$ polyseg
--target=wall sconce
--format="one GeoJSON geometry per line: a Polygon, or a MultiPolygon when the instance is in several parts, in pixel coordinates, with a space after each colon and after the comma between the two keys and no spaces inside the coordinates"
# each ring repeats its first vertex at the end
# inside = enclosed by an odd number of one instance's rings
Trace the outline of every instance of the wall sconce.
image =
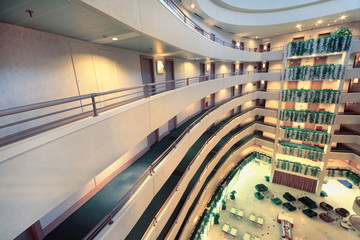
{"type": "Polygon", "coordinates": [[[209,63],[207,64],[206,65],[206,71],[209,72],[211,67],[209,63]]]}
{"type": "Polygon", "coordinates": [[[358,78],[355,78],[353,82],[354,83],[358,83],[358,78]]]}
{"type": "Polygon", "coordinates": [[[239,64],[237,64],[239,63],[235,64],[235,69],[238,70],[239,70],[239,64]]]}
{"type": "Polygon", "coordinates": [[[266,63],[263,63],[262,66],[262,68],[266,68],[266,63]]]}
{"type": "Polygon", "coordinates": [[[240,47],[240,42],[236,42],[236,46],[239,47],[240,47]]]}
{"type": "Polygon", "coordinates": [[[264,84],[266,82],[263,80],[261,80],[261,84],[264,84]]]}
{"type": "Polygon", "coordinates": [[[157,62],[157,74],[163,74],[164,72],[164,66],[163,61],[159,60],[157,62]]]}
{"type": "Polygon", "coordinates": [[[239,86],[237,85],[236,84],[235,89],[238,90],[239,86]]]}
{"type": "Polygon", "coordinates": [[[265,50],[267,50],[267,46],[265,44],[263,48],[265,50]]]}

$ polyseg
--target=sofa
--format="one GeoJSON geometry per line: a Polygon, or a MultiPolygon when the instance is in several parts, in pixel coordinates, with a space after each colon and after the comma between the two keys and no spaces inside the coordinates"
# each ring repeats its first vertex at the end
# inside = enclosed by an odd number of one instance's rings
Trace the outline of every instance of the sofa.
{"type": "Polygon", "coordinates": [[[268,190],[268,187],[263,184],[257,184],[255,187],[255,189],[259,192],[263,192],[268,190]]]}
{"type": "Polygon", "coordinates": [[[289,211],[295,211],[297,208],[290,203],[286,202],[288,203],[283,203],[283,206],[289,211]]]}
{"type": "Polygon", "coordinates": [[[335,209],[335,213],[336,213],[343,218],[348,217],[350,215],[349,211],[343,208],[337,208],[335,209]]]}
{"type": "Polygon", "coordinates": [[[330,216],[326,213],[320,213],[319,216],[322,220],[328,223],[335,221],[335,219],[330,216]]]}
{"type": "Polygon", "coordinates": [[[260,192],[255,192],[254,195],[257,199],[261,200],[265,198],[264,197],[260,192]]]}
{"type": "Polygon", "coordinates": [[[333,207],[330,205],[324,202],[321,202],[320,204],[320,208],[328,212],[333,210],[333,207]]]}
{"type": "Polygon", "coordinates": [[[308,197],[304,196],[306,197],[302,197],[298,199],[298,200],[309,208],[312,209],[316,209],[318,207],[315,201],[314,201],[308,197]]]}
{"type": "Polygon", "coordinates": [[[316,217],[318,214],[314,211],[312,209],[308,208],[309,209],[305,209],[301,211],[310,218],[316,217]]]}
{"type": "Polygon", "coordinates": [[[282,202],[277,196],[276,198],[272,198],[271,201],[272,202],[276,205],[281,205],[282,203],[282,202]]]}
{"type": "Polygon", "coordinates": [[[296,200],[295,197],[292,196],[289,192],[285,192],[285,194],[283,194],[283,196],[287,201],[292,202],[296,200]]]}

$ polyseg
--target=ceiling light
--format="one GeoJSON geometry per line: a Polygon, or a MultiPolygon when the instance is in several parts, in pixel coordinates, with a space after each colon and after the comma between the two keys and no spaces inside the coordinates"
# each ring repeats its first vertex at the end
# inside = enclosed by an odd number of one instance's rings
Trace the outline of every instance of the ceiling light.
{"type": "Polygon", "coordinates": [[[113,37],[112,39],[113,41],[117,41],[119,39],[117,37],[113,37]]]}
{"type": "Polygon", "coordinates": [[[355,78],[353,82],[356,83],[358,83],[358,78],[355,78]]]}
{"type": "Polygon", "coordinates": [[[195,4],[193,3],[191,4],[191,8],[195,9],[193,8],[195,8],[195,4]]]}
{"type": "Polygon", "coordinates": [[[342,20],[343,20],[347,17],[344,15],[343,15],[339,18],[342,20]]]}
{"type": "Polygon", "coordinates": [[[330,26],[330,24],[327,24],[327,26],[330,26]]]}
{"type": "Polygon", "coordinates": [[[297,24],[296,26],[297,28],[301,28],[302,25],[301,24],[297,24]]]}
{"type": "Polygon", "coordinates": [[[323,21],[321,19],[317,21],[317,24],[321,24],[323,21]]]}
{"type": "Polygon", "coordinates": [[[337,21],[338,20],[334,20],[335,24],[337,21]]]}

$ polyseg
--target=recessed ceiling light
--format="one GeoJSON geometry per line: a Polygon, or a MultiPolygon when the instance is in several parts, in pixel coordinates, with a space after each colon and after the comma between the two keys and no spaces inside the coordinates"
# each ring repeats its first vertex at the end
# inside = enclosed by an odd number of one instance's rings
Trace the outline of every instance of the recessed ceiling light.
{"type": "Polygon", "coordinates": [[[258,38],[258,36],[255,37],[258,38]]]}
{"type": "Polygon", "coordinates": [[[195,8],[195,4],[193,3],[191,4],[191,8],[195,9],[193,8],[195,8]]]}
{"type": "Polygon", "coordinates": [[[337,21],[338,20],[334,20],[335,24],[337,21]]]}
{"type": "Polygon", "coordinates": [[[296,26],[297,28],[301,28],[302,25],[301,24],[297,24],[296,26]]]}
{"type": "Polygon", "coordinates": [[[340,19],[344,20],[346,17],[345,15],[342,15],[340,19]]]}
{"type": "Polygon", "coordinates": [[[330,24],[327,24],[327,26],[330,26],[330,24]]]}
{"type": "Polygon", "coordinates": [[[117,41],[119,39],[117,37],[113,37],[112,39],[113,41],[117,41]]]}
{"type": "Polygon", "coordinates": [[[317,24],[321,24],[323,21],[321,19],[317,21],[317,24]]]}

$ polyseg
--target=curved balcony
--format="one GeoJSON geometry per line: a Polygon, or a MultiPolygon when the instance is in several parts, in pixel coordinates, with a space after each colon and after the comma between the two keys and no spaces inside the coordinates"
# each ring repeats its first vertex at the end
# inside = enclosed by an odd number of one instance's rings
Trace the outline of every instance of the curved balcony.
{"type": "MultiPolygon", "coordinates": [[[[95,9],[101,13],[119,21],[133,29],[146,35],[159,40],[176,47],[195,54],[216,59],[224,59],[233,61],[256,62],[266,60],[262,58],[262,53],[246,51],[234,48],[224,40],[217,39],[211,40],[207,37],[208,33],[198,26],[175,7],[172,1],[146,0],[142,0],[136,3],[126,4],[119,2],[104,2],[81,0],[72,0],[90,10],[95,9]],[[161,23],[161,27],[153,27],[156,23],[161,23]],[[171,7],[167,3],[171,4],[171,7]]],[[[283,48],[279,49],[272,49],[276,51],[267,53],[267,59],[278,60],[282,60],[283,54],[283,48]]]]}
{"type": "MultiPolygon", "coordinates": [[[[190,185],[207,178],[214,168],[220,164],[221,165],[233,151],[241,146],[248,140],[257,135],[252,134],[257,130],[264,131],[268,131],[271,133],[275,133],[275,126],[268,125],[258,122],[253,122],[239,128],[234,131],[233,129],[247,118],[246,114],[235,117],[224,126],[218,129],[204,144],[197,154],[193,159],[174,189],[154,218],[156,221],[156,226],[150,225],[146,235],[152,235],[151,231],[155,231],[155,229],[164,229],[172,215],[177,212],[181,205],[179,205],[180,199],[185,199],[189,197],[189,192],[193,194],[198,192],[190,186],[190,185]],[[205,167],[204,163],[207,163],[205,167]]],[[[163,238],[165,235],[159,235],[155,238],[163,238]]],[[[270,146],[274,146],[272,142],[270,146]]],[[[139,231],[137,227],[135,231],[139,231]]],[[[148,206],[152,209],[154,207],[148,206]]],[[[145,235],[144,237],[148,239],[145,235]]]]}
{"type": "MultiPolygon", "coordinates": [[[[142,99],[92,118],[59,128],[49,132],[15,144],[2,148],[1,160],[3,164],[0,170],[3,185],[11,184],[11,179],[16,178],[18,189],[28,189],[29,184],[34,187],[42,200],[33,202],[31,195],[22,199],[23,210],[16,204],[7,204],[8,212],[2,216],[13,216],[20,223],[16,226],[7,226],[7,233],[10,228],[14,237],[20,232],[39,218],[35,216],[42,216],[75,191],[80,188],[101,171],[106,168],[116,159],[149,134],[151,127],[156,127],[159,122],[151,126],[149,109],[152,101],[158,106],[154,109],[164,108],[164,103],[159,100],[164,97],[166,102],[165,106],[169,107],[171,96],[178,97],[183,100],[179,103],[175,101],[180,112],[187,100],[192,103],[208,95],[208,91],[215,92],[217,88],[221,89],[225,86],[234,84],[235,86],[240,81],[246,81],[247,77],[236,76],[240,79],[232,81],[221,79],[221,83],[216,81],[209,81],[174,90],[174,94],[166,93],[153,96],[148,99],[142,99]],[[81,173],[77,174],[77,180],[73,182],[70,169],[79,169],[75,166],[80,159],[87,159],[87,168],[80,168],[81,173]],[[112,139],[115,143],[128,138],[122,145],[108,151],[109,143],[103,139],[112,139]],[[55,182],[48,179],[47,174],[52,174],[52,179],[69,179],[69,182],[55,182]],[[59,190],[50,196],[46,193],[49,188],[59,190]],[[24,172],[18,170],[20,166],[32,166],[24,172]],[[144,126],[133,119],[141,119],[145,121],[144,126]],[[27,212],[28,218],[23,218],[23,212],[27,212]],[[53,161],[57,161],[57,166],[54,170],[53,161]],[[36,167],[40,161],[42,168],[36,167]],[[67,150],[63,151],[63,146],[67,146],[67,150]],[[191,95],[185,92],[194,91],[191,95]],[[41,208],[31,208],[35,205],[41,208]],[[46,173],[40,169],[47,169],[46,173]],[[17,172],[22,175],[13,175],[17,172]],[[118,125],[127,127],[114,127],[118,125]],[[131,135],[126,137],[126,132],[131,135]],[[44,193],[37,190],[43,189],[44,193]],[[179,91],[183,92],[180,97],[179,91]],[[67,144],[74,142],[78,144],[67,144]],[[12,161],[4,161],[10,159],[12,161]]],[[[228,112],[240,104],[261,97],[268,98],[279,97],[279,92],[258,92],[253,94],[248,94],[232,100],[232,104],[226,103],[215,115],[217,120],[223,113],[228,112]]],[[[163,115],[165,123],[171,117],[163,115]]],[[[28,195],[29,192],[23,194],[28,195]]]]}
{"type": "MultiPolygon", "coordinates": [[[[200,153],[195,143],[211,124],[222,115],[214,113],[208,114],[206,121],[202,120],[188,133],[184,137],[172,151],[168,153],[168,154],[159,166],[155,168],[152,177],[155,180],[150,181],[151,179],[147,180],[147,184],[151,184],[150,189],[154,189],[154,193],[150,195],[149,191],[145,191],[150,186],[144,186],[143,190],[138,190],[138,194],[135,196],[136,200],[133,200],[131,205],[126,208],[121,214],[114,219],[114,225],[109,231],[102,233],[106,236],[121,236],[124,238],[127,236],[132,236],[129,238],[138,238],[145,223],[150,224],[152,219],[151,214],[162,206],[162,203],[159,199],[153,200],[157,191],[168,191],[171,189],[183,188],[185,185],[176,184],[176,186],[167,187],[163,186],[165,182],[172,174],[183,160],[184,159],[189,162],[193,159],[187,159],[189,146],[193,146],[194,150],[193,151],[199,152],[198,158],[205,157],[206,154],[200,153]],[[145,220],[139,224],[138,220],[141,216],[148,220],[145,220]],[[122,225],[126,218],[127,226],[122,225]],[[136,214],[133,213],[136,208],[136,214]],[[132,228],[134,230],[129,233],[132,228]],[[137,222],[137,227],[134,226],[137,222]],[[150,199],[149,196],[153,196],[150,199]]],[[[276,111],[268,109],[256,108],[249,111],[245,111],[240,114],[236,118],[244,120],[258,115],[264,116],[265,115],[269,115],[276,116],[276,111]]],[[[206,145],[207,149],[209,149],[207,145],[213,146],[202,142],[201,145],[206,145]]],[[[182,172],[187,171],[184,169],[182,170],[178,170],[175,172],[182,172]]],[[[223,111],[217,109],[216,111],[220,113],[228,111],[223,111]]],[[[191,171],[197,170],[195,168],[190,167],[191,171]]],[[[191,165],[192,163],[188,163],[185,166],[191,165]]],[[[211,144],[216,144],[214,140],[211,144]]],[[[163,197],[165,192],[160,195],[163,197]]],[[[240,123],[236,121],[238,125],[240,123]]],[[[226,130],[229,127],[225,127],[226,130]]],[[[165,194],[171,194],[169,192],[165,194]]],[[[177,193],[176,196],[180,196],[177,193]]]]}

